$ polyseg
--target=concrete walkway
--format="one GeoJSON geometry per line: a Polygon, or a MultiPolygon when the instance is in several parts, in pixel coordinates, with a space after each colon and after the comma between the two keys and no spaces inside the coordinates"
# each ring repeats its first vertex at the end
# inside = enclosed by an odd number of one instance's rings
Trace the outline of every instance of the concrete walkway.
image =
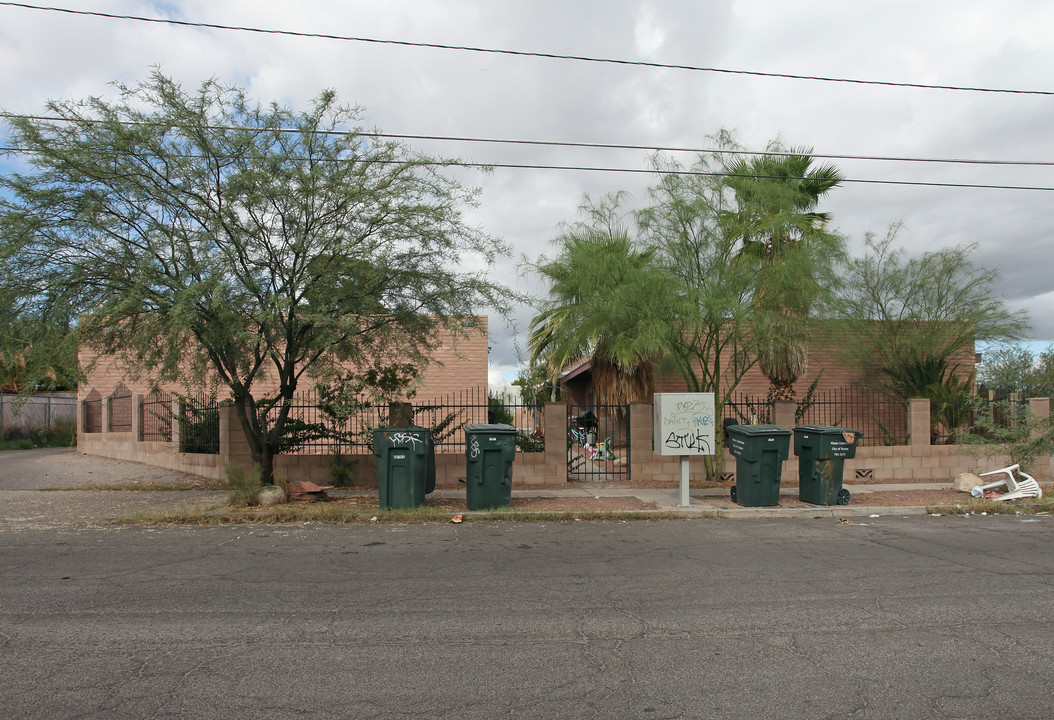
{"type": "MultiPolygon", "coordinates": [[[[655,512],[673,512],[689,517],[755,518],[764,517],[811,517],[824,516],[853,517],[878,515],[926,515],[925,506],[887,506],[868,502],[867,495],[881,492],[928,490],[944,490],[952,488],[951,482],[931,482],[926,483],[876,484],[844,484],[852,498],[850,504],[842,506],[772,507],[726,507],[716,504],[711,500],[729,498],[729,488],[722,487],[690,490],[690,505],[680,505],[680,488],[627,488],[623,487],[551,488],[512,491],[512,498],[547,497],[573,498],[630,497],[655,505],[655,512]]],[[[436,490],[430,497],[464,498],[464,490],[436,490]]],[[[798,488],[781,488],[779,496],[798,498],[798,488]]]]}

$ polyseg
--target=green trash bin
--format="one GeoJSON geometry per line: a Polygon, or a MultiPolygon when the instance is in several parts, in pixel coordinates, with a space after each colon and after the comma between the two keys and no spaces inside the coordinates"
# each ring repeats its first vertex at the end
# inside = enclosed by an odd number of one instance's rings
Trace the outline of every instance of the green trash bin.
{"type": "Polygon", "coordinates": [[[754,507],[778,505],[783,460],[788,459],[791,432],[779,426],[768,424],[753,425],[727,425],[730,452],[736,459],[736,485],[731,488],[731,500],[743,506],[754,507]]]}
{"type": "Polygon", "coordinates": [[[507,507],[511,505],[511,488],[512,466],[515,456],[517,430],[508,424],[473,424],[464,426],[466,442],[466,505],[468,510],[480,510],[507,507]]]}
{"type": "Polygon", "coordinates": [[[857,445],[862,436],[861,431],[831,426],[809,425],[794,428],[794,451],[799,459],[799,497],[804,502],[819,505],[848,505],[851,494],[843,486],[844,459],[854,459],[857,445]]]}
{"type": "Polygon", "coordinates": [[[434,443],[429,430],[417,427],[374,429],[374,453],[377,457],[378,491],[380,509],[412,508],[424,505],[426,494],[435,490],[435,468],[434,443]]]}

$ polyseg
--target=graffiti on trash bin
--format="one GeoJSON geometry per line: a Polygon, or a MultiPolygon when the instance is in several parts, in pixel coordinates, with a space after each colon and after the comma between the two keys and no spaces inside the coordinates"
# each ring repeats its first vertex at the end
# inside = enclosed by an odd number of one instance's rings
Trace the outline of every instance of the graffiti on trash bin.
{"type": "Polygon", "coordinates": [[[470,458],[474,459],[478,457],[480,453],[479,444],[477,439],[473,438],[470,445],[470,458]]]}
{"type": "Polygon", "coordinates": [[[396,445],[411,445],[416,450],[422,439],[418,434],[410,433],[400,432],[389,434],[389,440],[396,445]]]}

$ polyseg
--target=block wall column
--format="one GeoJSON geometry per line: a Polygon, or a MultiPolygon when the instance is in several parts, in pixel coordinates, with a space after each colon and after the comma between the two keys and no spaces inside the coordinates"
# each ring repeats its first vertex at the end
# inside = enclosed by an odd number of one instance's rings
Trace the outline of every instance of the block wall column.
{"type": "Polygon", "coordinates": [[[111,426],[112,418],[111,397],[104,397],[101,401],[101,413],[102,417],[101,424],[101,429],[104,434],[109,434],[112,430],[111,426]]]}
{"type": "Polygon", "coordinates": [[[908,421],[909,445],[914,446],[927,446],[931,445],[930,416],[930,400],[926,398],[913,398],[909,400],[908,421]]]}
{"type": "Polygon", "coordinates": [[[544,408],[544,438],[545,448],[544,453],[546,470],[545,474],[558,482],[561,478],[566,482],[567,476],[567,448],[568,426],[568,409],[566,404],[561,402],[546,402],[544,408]]]}
{"type": "Polygon", "coordinates": [[[134,442],[142,442],[144,437],[143,432],[143,394],[133,394],[132,399],[132,430],[134,442]]]}
{"type": "Polygon", "coordinates": [[[648,480],[653,471],[658,467],[654,453],[654,403],[635,402],[630,404],[630,433],[629,441],[631,455],[629,459],[631,478],[635,480],[648,480]]]}
{"type": "Polygon", "coordinates": [[[797,407],[797,403],[785,400],[780,400],[774,402],[774,413],[773,424],[788,429],[795,427],[795,418],[797,407]]]}
{"type": "Polygon", "coordinates": [[[251,472],[253,465],[251,450],[238,419],[236,409],[231,405],[220,405],[219,410],[219,427],[220,455],[221,461],[225,464],[230,463],[240,468],[247,473],[251,472]]]}

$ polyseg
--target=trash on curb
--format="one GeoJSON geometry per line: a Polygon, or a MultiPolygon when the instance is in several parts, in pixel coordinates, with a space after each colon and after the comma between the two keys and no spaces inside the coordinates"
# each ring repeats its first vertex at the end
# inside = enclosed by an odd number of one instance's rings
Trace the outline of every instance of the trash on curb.
{"type": "Polygon", "coordinates": [[[449,522],[452,523],[459,524],[463,522],[463,514],[459,513],[451,518],[449,522]]]}
{"type": "Polygon", "coordinates": [[[990,483],[973,487],[969,492],[974,498],[1001,501],[1015,500],[1025,498],[1042,498],[1042,491],[1037,481],[1031,476],[1020,470],[1020,464],[1015,464],[1007,467],[981,474],[981,478],[995,475],[999,476],[1006,475],[990,483]],[[1006,491],[1001,493],[996,490],[1005,486],[1006,491]]]}

